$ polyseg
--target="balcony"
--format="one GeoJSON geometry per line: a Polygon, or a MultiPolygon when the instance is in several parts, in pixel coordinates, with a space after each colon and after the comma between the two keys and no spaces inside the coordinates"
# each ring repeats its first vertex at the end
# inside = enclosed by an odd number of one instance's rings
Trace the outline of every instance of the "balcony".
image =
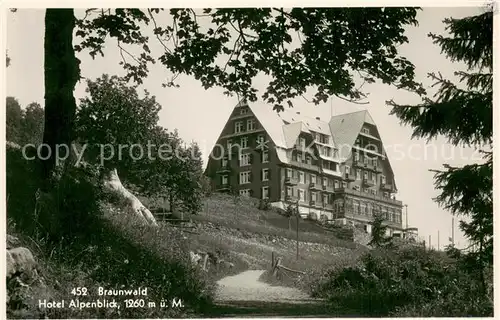
{"type": "Polygon", "coordinates": [[[372,187],[376,185],[376,181],[369,179],[363,179],[363,185],[368,187],[372,187]]]}
{"type": "Polygon", "coordinates": [[[313,190],[322,190],[321,186],[313,182],[311,182],[309,186],[310,189],[313,190]]]}
{"type": "Polygon", "coordinates": [[[316,172],[320,172],[318,171],[320,170],[318,166],[311,164],[304,163],[292,160],[290,163],[292,166],[316,172]]]}
{"type": "Polygon", "coordinates": [[[313,207],[318,208],[322,208],[322,206],[323,206],[321,201],[311,200],[309,203],[310,206],[313,207]]]}
{"type": "Polygon", "coordinates": [[[285,182],[284,180],[285,185],[293,186],[298,184],[297,183],[296,179],[294,179],[290,177],[285,177],[285,182]]]}
{"type": "Polygon", "coordinates": [[[295,144],[294,146],[294,150],[295,150],[306,153],[313,154],[314,156],[314,149],[311,147],[306,146],[298,144],[295,144]]]}
{"type": "Polygon", "coordinates": [[[231,171],[230,167],[228,166],[230,165],[224,165],[226,166],[222,166],[218,168],[216,172],[220,174],[225,173],[227,173],[231,171]]]}
{"type": "Polygon", "coordinates": [[[346,173],[344,176],[345,181],[351,182],[355,181],[355,177],[350,175],[351,174],[346,173]]]}
{"type": "Polygon", "coordinates": [[[383,202],[401,207],[404,206],[402,202],[398,200],[385,197],[384,197],[380,195],[375,195],[359,191],[354,190],[349,188],[338,188],[340,189],[335,189],[336,193],[341,193],[353,195],[377,201],[383,202]]]}
{"type": "Polygon", "coordinates": [[[395,191],[393,186],[390,184],[382,183],[380,189],[389,192],[393,192],[395,191]]]}
{"type": "Polygon", "coordinates": [[[330,193],[332,193],[333,195],[334,191],[334,187],[332,186],[323,185],[322,188],[323,192],[330,193]]]}
{"type": "Polygon", "coordinates": [[[229,183],[225,183],[227,184],[222,184],[217,187],[216,190],[217,191],[230,191],[230,187],[229,183]]]}

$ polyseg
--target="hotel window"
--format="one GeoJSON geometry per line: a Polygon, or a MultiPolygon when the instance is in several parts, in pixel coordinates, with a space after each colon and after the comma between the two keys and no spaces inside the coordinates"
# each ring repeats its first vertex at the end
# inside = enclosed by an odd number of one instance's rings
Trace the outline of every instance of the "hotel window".
{"type": "Polygon", "coordinates": [[[263,170],[262,168],[262,181],[268,181],[269,179],[269,170],[268,168],[264,168],[263,170]]]}
{"type": "Polygon", "coordinates": [[[235,133],[239,133],[242,132],[243,128],[243,123],[242,121],[239,121],[235,122],[235,133]]]}
{"type": "Polygon", "coordinates": [[[250,154],[241,154],[240,157],[240,166],[246,166],[250,165],[250,154]]]}
{"type": "Polygon", "coordinates": [[[300,147],[305,148],[306,148],[306,139],[301,137],[299,140],[300,142],[300,147]]]}
{"type": "Polygon", "coordinates": [[[328,184],[328,178],[325,177],[321,180],[323,180],[322,184],[323,186],[327,186],[328,184]]]}
{"type": "Polygon", "coordinates": [[[265,186],[267,187],[262,187],[262,199],[268,199],[269,197],[269,187],[265,186]]]}
{"type": "Polygon", "coordinates": [[[367,207],[365,203],[361,203],[360,206],[360,212],[362,215],[366,215],[367,213],[367,207]]]}
{"type": "Polygon", "coordinates": [[[245,171],[247,172],[240,172],[239,179],[240,180],[240,184],[243,184],[250,183],[251,179],[251,172],[249,171],[245,171]]]}
{"type": "Polygon", "coordinates": [[[250,119],[248,120],[247,121],[247,131],[251,131],[255,129],[256,125],[255,127],[255,121],[254,119],[250,119]]]}
{"type": "Polygon", "coordinates": [[[377,158],[373,158],[372,161],[372,165],[375,167],[379,166],[378,165],[378,159],[377,158]]]}
{"type": "Polygon", "coordinates": [[[329,204],[328,197],[329,196],[325,194],[324,196],[323,194],[323,203],[326,204],[324,205],[329,204]]]}
{"type": "Polygon", "coordinates": [[[345,174],[348,175],[350,174],[350,167],[346,165],[345,168],[345,174]]]}
{"type": "Polygon", "coordinates": [[[243,107],[242,109],[241,107],[240,114],[243,115],[248,113],[248,108],[243,107]]]}
{"type": "Polygon", "coordinates": [[[269,152],[267,151],[263,151],[262,154],[262,163],[266,163],[269,162],[269,152]]]}
{"type": "Polygon", "coordinates": [[[295,153],[292,153],[292,161],[297,161],[298,163],[298,158],[297,153],[293,152],[295,153]]]}
{"type": "Polygon", "coordinates": [[[240,140],[240,145],[242,149],[248,148],[248,137],[242,137],[240,140]]]}
{"type": "Polygon", "coordinates": [[[340,185],[338,180],[335,180],[334,183],[334,188],[337,189],[338,189],[340,185]]]}
{"type": "Polygon", "coordinates": [[[298,189],[298,196],[300,201],[303,202],[305,201],[305,193],[303,189],[298,189]]]}
{"type": "Polygon", "coordinates": [[[317,198],[317,193],[313,191],[312,193],[311,191],[311,201],[312,201],[316,202],[317,198]]]}
{"type": "Polygon", "coordinates": [[[227,185],[228,183],[228,177],[227,175],[223,175],[222,178],[222,185],[227,185]]]}
{"type": "Polygon", "coordinates": [[[286,187],[286,196],[291,197],[293,196],[293,191],[292,187],[286,187]]]}
{"type": "Polygon", "coordinates": [[[223,158],[221,161],[221,165],[222,167],[226,167],[228,164],[228,160],[227,158],[223,158]]]}
{"type": "Polygon", "coordinates": [[[360,205],[358,201],[353,201],[354,208],[354,212],[355,214],[359,214],[360,212],[360,205]]]}
{"type": "Polygon", "coordinates": [[[367,180],[368,180],[368,171],[364,171],[363,174],[364,172],[364,179],[367,180]]]}
{"type": "Polygon", "coordinates": [[[259,135],[256,140],[257,144],[259,145],[264,144],[264,135],[259,135]]]}
{"type": "Polygon", "coordinates": [[[357,162],[359,161],[360,157],[359,153],[357,152],[355,152],[354,155],[354,161],[357,162]]]}
{"type": "Polygon", "coordinates": [[[383,174],[381,177],[381,182],[382,184],[386,184],[386,178],[383,174]]]}
{"type": "Polygon", "coordinates": [[[357,169],[356,172],[356,179],[359,180],[361,179],[361,169],[357,169]]]}
{"type": "Polygon", "coordinates": [[[312,157],[308,156],[306,158],[306,163],[308,164],[312,164],[312,157]]]}
{"type": "Polygon", "coordinates": [[[346,189],[347,187],[347,182],[343,181],[342,184],[342,188],[346,189]]]}
{"type": "Polygon", "coordinates": [[[249,197],[250,195],[250,189],[244,189],[239,191],[240,196],[249,197]]]}
{"type": "Polygon", "coordinates": [[[293,172],[291,168],[287,168],[286,171],[286,177],[290,179],[293,178],[293,172]]]}
{"type": "Polygon", "coordinates": [[[299,182],[303,184],[305,184],[305,177],[304,172],[300,171],[298,172],[299,174],[299,182]]]}
{"type": "Polygon", "coordinates": [[[316,175],[312,174],[310,176],[310,182],[312,183],[316,183],[317,182],[316,177],[316,175]]]}

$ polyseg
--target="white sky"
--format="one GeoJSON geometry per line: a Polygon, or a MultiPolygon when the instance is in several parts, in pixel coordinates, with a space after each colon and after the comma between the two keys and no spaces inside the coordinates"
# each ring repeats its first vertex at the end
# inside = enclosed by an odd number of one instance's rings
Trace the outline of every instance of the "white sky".
{"type": "MultiPolygon", "coordinates": [[[[370,93],[368,100],[370,104],[361,107],[368,109],[377,124],[394,171],[399,192],[396,197],[408,205],[409,225],[418,227],[420,236],[426,239],[431,235],[433,245],[437,246],[437,237],[439,229],[441,249],[446,245],[451,234],[451,215],[437,206],[433,199],[438,193],[433,186],[433,174],[428,169],[439,169],[442,163],[461,165],[477,161],[478,155],[469,149],[456,148],[439,139],[427,145],[425,141],[410,140],[411,128],[401,126],[397,118],[389,115],[390,108],[385,105],[385,101],[392,99],[399,103],[419,103],[418,97],[380,83],[363,87],[370,93]]],[[[219,88],[204,90],[197,81],[187,76],[178,77],[179,88],[162,88],[161,83],[169,74],[157,62],[144,85],[164,108],[160,113],[160,124],[170,130],[177,128],[184,141],[198,141],[205,156],[209,153],[237,100],[224,96],[219,88]]],[[[44,85],[43,76],[43,59],[44,9],[21,9],[14,13],[7,13],[7,48],[12,64],[6,71],[7,75],[6,95],[16,97],[23,107],[32,102],[38,102],[43,106],[44,85]]],[[[416,65],[417,79],[429,85],[425,75],[430,72],[440,72],[446,77],[451,77],[455,71],[464,67],[452,63],[440,54],[440,49],[426,36],[429,32],[444,33],[443,19],[447,17],[462,17],[479,13],[481,9],[470,7],[448,8],[428,8],[418,13],[419,27],[408,27],[407,34],[410,43],[400,47],[400,52],[416,65]]],[[[93,60],[86,54],[79,54],[83,76],[94,79],[104,73],[121,74],[121,69],[118,63],[120,57],[114,43],[109,43],[104,57],[93,60]]],[[[328,119],[332,111],[338,113],[360,110],[360,106],[350,104],[338,99],[321,106],[311,105],[300,99],[293,105],[304,113],[328,119]]],[[[458,219],[455,219],[455,240],[459,247],[465,246],[464,238],[458,230],[458,219]]],[[[78,85],[75,93],[78,98],[83,97],[85,88],[83,82],[78,85]]]]}

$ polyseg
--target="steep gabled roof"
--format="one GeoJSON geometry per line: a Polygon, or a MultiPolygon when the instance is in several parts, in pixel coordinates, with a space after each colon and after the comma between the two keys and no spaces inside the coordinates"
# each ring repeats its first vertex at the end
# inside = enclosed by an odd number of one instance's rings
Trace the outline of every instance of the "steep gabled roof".
{"type": "Polygon", "coordinates": [[[339,150],[339,158],[342,163],[350,157],[352,148],[357,137],[361,130],[364,123],[375,124],[370,114],[365,109],[360,111],[337,115],[332,117],[329,123],[329,127],[332,133],[333,138],[336,145],[339,150]]]}
{"type": "MultiPolygon", "coordinates": [[[[283,130],[283,122],[275,111],[268,105],[264,103],[260,102],[253,102],[250,104],[242,104],[249,107],[268,134],[275,145],[282,148],[287,148],[287,145],[283,130]]],[[[241,105],[238,103],[237,107],[241,105]]]]}
{"type": "Polygon", "coordinates": [[[287,148],[292,148],[301,132],[310,132],[304,125],[302,122],[298,122],[294,123],[286,124],[282,126],[286,144],[287,148]]]}

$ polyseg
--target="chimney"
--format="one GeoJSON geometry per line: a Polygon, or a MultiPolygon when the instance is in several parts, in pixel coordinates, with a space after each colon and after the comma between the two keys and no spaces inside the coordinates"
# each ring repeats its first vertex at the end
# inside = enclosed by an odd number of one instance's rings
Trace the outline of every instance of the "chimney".
{"type": "Polygon", "coordinates": [[[298,111],[295,113],[300,115],[300,112],[298,111]]]}
{"type": "Polygon", "coordinates": [[[316,117],[316,120],[321,120],[320,117],[316,117]]]}

